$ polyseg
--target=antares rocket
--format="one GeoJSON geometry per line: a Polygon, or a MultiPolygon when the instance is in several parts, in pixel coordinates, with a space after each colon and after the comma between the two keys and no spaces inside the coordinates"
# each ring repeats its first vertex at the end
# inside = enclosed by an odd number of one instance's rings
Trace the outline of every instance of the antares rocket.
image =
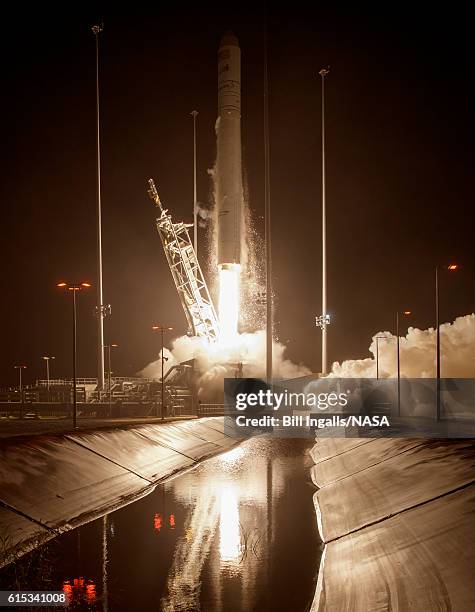
{"type": "Polygon", "coordinates": [[[226,33],[221,40],[218,53],[218,112],[217,135],[216,193],[218,236],[218,265],[222,268],[227,268],[241,263],[241,238],[243,219],[243,195],[241,149],[241,57],[238,39],[231,33],[226,33]]]}

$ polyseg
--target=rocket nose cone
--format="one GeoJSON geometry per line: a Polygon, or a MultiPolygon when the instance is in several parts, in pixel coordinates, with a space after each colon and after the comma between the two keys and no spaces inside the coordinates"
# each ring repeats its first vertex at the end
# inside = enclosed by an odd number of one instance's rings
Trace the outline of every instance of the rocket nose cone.
{"type": "Polygon", "coordinates": [[[227,31],[223,36],[221,39],[220,43],[220,47],[225,46],[234,46],[239,47],[239,43],[237,38],[231,31],[227,31]]]}

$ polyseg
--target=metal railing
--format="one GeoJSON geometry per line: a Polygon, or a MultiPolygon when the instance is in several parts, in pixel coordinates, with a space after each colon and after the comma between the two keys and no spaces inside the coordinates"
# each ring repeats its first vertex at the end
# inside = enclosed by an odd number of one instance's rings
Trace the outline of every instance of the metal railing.
{"type": "MultiPolygon", "coordinates": [[[[111,380],[113,384],[122,383],[140,383],[144,384],[152,382],[152,379],[141,377],[121,377],[113,376],[111,380]]],[[[84,378],[77,378],[77,385],[97,385],[98,382],[97,378],[90,378],[86,377],[84,378]]],[[[72,385],[72,379],[50,379],[49,386],[72,385]]],[[[40,379],[36,381],[36,385],[30,385],[30,388],[37,387],[48,387],[48,381],[44,379],[40,379]]]]}
{"type": "Polygon", "coordinates": [[[223,416],[225,413],[224,408],[224,404],[212,404],[198,402],[198,416],[223,416]]]}
{"type": "MultiPolygon", "coordinates": [[[[72,379],[50,379],[49,384],[50,387],[57,386],[67,386],[72,385],[72,379]]],[[[97,385],[97,378],[77,378],[77,386],[86,385],[97,385]]],[[[48,381],[41,379],[42,380],[37,380],[35,385],[30,385],[30,388],[39,387],[48,387],[48,381]]]]}

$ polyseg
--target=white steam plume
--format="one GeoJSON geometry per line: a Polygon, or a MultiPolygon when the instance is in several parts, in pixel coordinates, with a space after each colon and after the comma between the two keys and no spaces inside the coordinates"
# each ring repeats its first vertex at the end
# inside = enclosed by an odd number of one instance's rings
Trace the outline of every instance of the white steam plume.
{"type": "MultiPolygon", "coordinates": [[[[440,326],[441,358],[441,376],[449,378],[466,378],[475,377],[475,313],[455,318],[454,323],[445,323],[440,326]]],[[[410,327],[406,335],[400,338],[400,360],[401,376],[408,378],[432,378],[436,376],[436,333],[434,328],[423,330],[410,327]]],[[[373,336],[369,350],[375,357],[355,360],[348,360],[334,363],[330,376],[346,378],[376,377],[376,336],[385,336],[379,339],[379,377],[384,378],[397,376],[397,345],[396,338],[390,331],[379,332],[373,336]]]]}
{"type": "MultiPolygon", "coordinates": [[[[173,340],[171,351],[163,350],[166,359],[164,366],[165,373],[173,365],[195,358],[195,368],[199,376],[198,383],[202,394],[223,388],[223,378],[228,377],[235,377],[238,373],[240,377],[263,378],[266,372],[266,336],[265,331],[258,331],[254,333],[246,333],[238,335],[233,346],[216,344],[211,346],[204,338],[183,336],[173,340]]],[[[273,370],[275,378],[294,378],[307,375],[311,373],[307,367],[301,364],[295,364],[285,357],[286,346],[274,340],[273,347],[273,370]]],[[[138,375],[150,378],[161,378],[161,362],[160,358],[145,367],[138,375]]]]}

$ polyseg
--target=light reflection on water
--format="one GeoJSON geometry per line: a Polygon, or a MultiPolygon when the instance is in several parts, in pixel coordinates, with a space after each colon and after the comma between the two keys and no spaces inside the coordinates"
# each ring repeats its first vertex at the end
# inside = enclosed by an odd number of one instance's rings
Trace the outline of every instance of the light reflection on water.
{"type": "Polygon", "coordinates": [[[87,594],[84,588],[69,589],[74,610],[101,610],[105,612],[179,611],[228,612],[280,610],[296,612],[308,610],[314,591],[320,553],[309,473],[311,462],[305,451],[311,446],[310,441],[254,438],[222,455],[206,461],[194,469],[159,487],[148,496],[108,516],[62,536],[51,544],[57,557],[51,571],[60,588],[74,586],[74,578],[80,576],[83,585],[95,585],[87,594]]]}
{"type": "MultiPolygon", "coordinates": [[[[187,505],[189,510],[184,536],[178,540],[167,582],[167,595],[162,598],[162,609],[168,612],[176,610],[252,610],[262,598],[262,594],[272,590],[270,581],[275,517],[274,508],[281,504],[280,499],[295,476],[305,483],[305,446],[300,443],[300,452],[289,457],[288,447],[293,441],[280,442],[282,454],[276,452],[279,442],[267,440],[252,440],[202,465],[165,486],[177,502],[187,505]],[[199,607],[203,597],[203,577],[206,577],[206,607],[199,607]],[[225,591],[233,595],[224,608],[225,591]],[[190,543],[190,532],[194,538],[190,543]]],[[[313,490],[308,486],[306,502],[311,506],[313,490]]],[[[298,503],[295,499],[292,511],[298,511],[298,503]]],[[[312,506],[310,520],[315,521],[312,506]]],[[[274,603],[272,610],[280,609],[274,603]]],[[[315,556],[309,559],[309,563],[314,562],[315,556]]]]}
{"type": "Polygon", "coordinates": [[[220,492],[219,527],[220,547],[219,547],[221,563],[222,566],[232,566],[239,567],[240,558],[242,549],[240,527],[238,498],[235,485],[230,484],[223,487],[220,492]]]}

